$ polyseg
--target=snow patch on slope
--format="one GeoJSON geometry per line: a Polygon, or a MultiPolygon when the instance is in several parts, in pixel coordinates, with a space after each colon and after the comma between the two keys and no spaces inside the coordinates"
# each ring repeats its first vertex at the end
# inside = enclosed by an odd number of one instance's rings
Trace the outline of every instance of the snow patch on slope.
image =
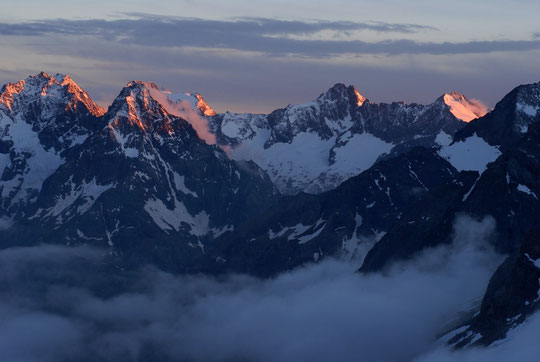
{"type": "Polygon", "coordinates": [[[335,149],[335,162],[330,169],[330,172],[334,171],[335,172],[358,173],[372,166],[380,155],[387,153],[395,146],[391,143],[388,143],[368,133],[357,134],[351,135],[350,131],[348,131],[347,142],[342,146],[335,149]]]}
{"type": "Polygon", "coordinates": [[[77,207],[77,215],[81,215],[90,209],[100,195],[114,186],[114,184],[100,185],[98,184],[95,178],[88,182],[84,182],[80,185],[76,187],[72,182],[69,193],[55,199],[55,205],[51,208],[49,210],[46,216],[58,216],[73,205],[78,200],[83,200],[82,204],[77,207]]]}
{"type": "Polygon", "coordinates": [[[139,154],[138,150],[135,148],[130,147],[126,147],[126,145],[129,141],[131,135],[124,137],[119,130],[118,130],[109,123],[107,126],[112,133],[114,137],[114,138],[120,146],[125,156],[129,158],[137,158],[139,154]]]}
{"type": "Polygon", "coordinates": [[[501,154],[500,150],[497,147],[489,145],[486,141],[475,133],[474,135],[464,140],[441,148],[438,153],[442,157],[448,160],[458,171],[471,170],[477,171],[481,174],[486,168],[488,164],[496,160],[501,154]]]}
{"type": "Polygon", "coordinates": [[[441,131],[436,137],[435,142],[441,146],[447,146],[451,144],[452,142],[452,137],[444,132],[445,131],[441,131]]]}
{"type": "Polygon", "coordinates": [[[192,235],[198,236],[202,236],[208,233],[209,229],[209,215],[203,211],[193,216],[188,211],[184,204],[175,199],[174,200],[175,205],[173,209],[169,209],[161,200],[153,198],[154,199],[147,200],[144,209],[151,217],[155,224],[159,226],[163,231],[172,230],[179,231],[183,223],[188,224],[192,235]]]}
{"type": "Polygon", "coordinates": [[[174,180],[175,188],[179,191],[187,195],[188,194],[196,198],[199,196],[185,185],[185,177],[181,175],[180,175],[176,172],[173,173],[174,177],[174,180]]]}
{"type": "MultiPolygon", "coordinates": [[[[52,149],[46,150],[41,144],[37,133],[32,130],[32,126],[21,119],[18,116],[13,120],[4,114],[0,112],[0,128],[4,133],[2,139],[12,140],[14,150],[18,158],[25,156],[25,161],[26,165],[22,177],[15,179],[0,182],[0,186],[2,186],[2,197],[6,197],[20,187],[20,190],[12,200],[15,201],[26,198],[27,194],[33,191],[40,191],[44,180],[52,174],[63,162],[62,158],[52,149]]],[[[0,162],[0,167],[4,167],[9,166],[8,159],[4,156],[0,162]]]]}
{"type": "Polygon", "coordinates": [[[538,199],[535,193],[526,186],[522,184],[520,184],[517,186],[517,190],[521,192],[525,193],[537,199],[538,199]]]}
{"type": "Polygon", "coordinates": [[[530,104],[517,103],[516,105],[516,109],[517,111],[525,114],[532,117],[535,117],[540,109],[540,107],[536,106],[528,105],[530,104]]]}

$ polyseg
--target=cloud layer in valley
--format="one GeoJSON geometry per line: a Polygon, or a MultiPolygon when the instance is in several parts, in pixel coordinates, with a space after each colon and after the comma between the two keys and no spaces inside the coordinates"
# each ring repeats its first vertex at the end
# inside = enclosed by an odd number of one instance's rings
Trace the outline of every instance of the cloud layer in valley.
{"type": "Polygon", "coordinates": [[[398,361],[410,359],[429,349],[438,334],[455,325],[461,312],[478,303],[491,274],[502,258],[486,247],[485,240],[493,230],[493,219],[477,220],[462,217],[456,224],[455,243],[426,251],[411,261],[397,266],[383,274],[361,275],[354,272],[354,265],[333,259],[283,274],[269,281],[238,275],[214,279],[201,276],[172,276],[149,267],[133,272],[120,272],[106,262],[105,254],[100,250],[51,246],[8,249],[0,253],[0,354],[11,361],[106,360],[168,360],[217,361],[238,360],[261,361],[335,360],[346,361],[398,361]]]}

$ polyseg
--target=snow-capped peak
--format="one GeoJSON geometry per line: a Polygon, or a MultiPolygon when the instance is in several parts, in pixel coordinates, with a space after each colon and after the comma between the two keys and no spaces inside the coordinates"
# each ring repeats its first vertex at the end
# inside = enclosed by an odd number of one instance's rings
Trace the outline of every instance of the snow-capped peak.
{"type": "Polygon", "coordinates": [[[465,122],[469,122],[475,119],[483,116],[489,111],[488,107],[478,100],[474,99],[468,99],[462,94],[458,92],[451,92],[443,95],[443,100],[446,105],[450,108],[450,112],[457,118],[465,122]]]}
{"type": "Polygon", "coordinates": [[[328,101],[336,101],[347,100],[354,104],[358,106],[362,106],[367,100],[354,86],[350,85],[348,86],[342,83],[338,83],[333,86],[326,92],[319,96],[318,100],[323,102],[328,101]]]}
{"type": "Polygon", "coordinates": [[[85,106],[92,115],[97,116],[103,115],[105,111],[91,100],[87,93],[79,86],[67,75],[58,74],[53,77],[44,72],[40,72],[39,74],[33,75],[15,83],[9,83],[4,85],[0,93],[0,107],[9,112],[16,112],[19,108],[22,110],[26,109],[29,104],[38,103],[44,103],[55,104],[61,107],[66,107],[75,111],[80,102],[85,106]]]}

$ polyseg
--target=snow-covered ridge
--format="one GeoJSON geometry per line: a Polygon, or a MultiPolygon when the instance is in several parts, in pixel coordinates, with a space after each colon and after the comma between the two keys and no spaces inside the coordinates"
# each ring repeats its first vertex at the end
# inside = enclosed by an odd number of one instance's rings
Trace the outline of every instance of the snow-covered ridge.
{"type": "Polygon", "coordinates": [[[295,193],[300,191],[316,193],[336,187],[340,183],[368,168],[386,154],[403,152],[415,145],[436,146],[435,138],[442,131],[452,136],[463,125],[462,118],[469,120],[481,114],[478,105],[457,93],[450,94],[454,103],[450,106],[443,95],[430,105],[408,104],[402,102],[376,104],[371,102],[354,87],[338,83],[314,100],[303,104],[291,105],[266,115],[252,114],[234,114],[229,112],[211,117],[211,127],[218,136],[219,141],[231,147],[230,156],[239,160],[252,160],[265,170],[283,193],[295,193]],[[463,114],[468,109],[468,117],[456,117],[458,107],[463,114]]]}
{"type": "MultiPolygon", "coordinates": [[[[177,93],[162,89],[152,82],[132,81],[123,89],[106,114],[110,136],[118,142],[128,157],[138,157],[139,153],[128,144],[134,126],[146,133],[164,132],[170,135],[180,136],[170,120],[180,118],[186,120],[196,132],[200,139],[211,145],[218,144],[234,160],[252,160],[265,170],[283,193],[293,193],[301,191],[318,193],[335,187],[340,183],[368,168],[386,154],[402,152],[415,145],[434,145],[436,136],[442,131],[452,135],[461,125],[461,120],[479,116],[478,105],[458,93],[450,93],[444,96],[444,102],[424,106],[404,103],[380,104],[372,103],[354,87],[338,83],[312,101],[303,104],[291,105],[266,115],[225,113],[217,115],[199,93],[177,93]]],[[[85,92],[68,76],[60,75],[50,76],[42,72],[23,81],[5,86],[1,96],[7,113],[17,106],[19,94],[45,95],[54,101],[61,98],[65,100],[66,91],[72,97],[62,106],[73,109],[82,103],[96,116],[103,116],[103,110],[95,107],[85,92]]]]}

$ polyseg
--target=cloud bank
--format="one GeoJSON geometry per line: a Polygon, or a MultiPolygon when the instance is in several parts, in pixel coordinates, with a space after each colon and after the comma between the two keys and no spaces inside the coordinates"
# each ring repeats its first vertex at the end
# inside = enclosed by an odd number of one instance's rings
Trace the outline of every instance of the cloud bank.
{"type": "Polygon", "coordinates": [[[89,36],[133,45],[157,47],[187,47],[217,49],[232,49],[239,51],[259,52],[267,55],[282,56],[289,54],[313,57],[328,57],[343,54],[377,54],[381,55],[422,54],[440,55],[451,54],[473,54],[497,52],[527,51],[540,49],[540,40],[503,40],[456,42],[424,42],[403,38],[391,37],[384,41],[370,42],[350,37],[353,32],[365,30],[381,33],[400,34],[413,34],[422,31],[437,31],[434,27],[424,25],[375,22],[339,22],[315,20],[311,21],[291,21],[260,18],[244,18],[229,20],[216,20],[160,16],[136,13],[127,15],[131,18],[112,20],[93,19],[89,20],[76,20],[58,19],[19,23],[0,23],[0,36],[41,36],[48,35],[89,36]],[[335,33],[333,39],[308,37],[326,31],[335,33]],[[299,36],[309,36],[304,39],[296,38],[299,36]]]}
{"type": "Polygon", "coordinates": [[[329,260],[290,272],[270,280],[259,280],[247,276],[235,275],[214,279],[201,276],[173,276],[148,267],[133,272],[122,272],[110,265],[104,253],[99,250],[50,246],[8,249],[0,252],[0,355],[11,361],[51,361],[74,360],[133,361],[137,360],[242,361],[407,361],[426,351],[438,335],[455,324],[457,315],[477,302],[500,258],[485,246],[484,240],[493,230],[493,222],[462,218],[457,224],[455,243],[426,251],[410,262],[401,264],[384,274],[362,275],[354,272],[354,265],[336,260],[329,260]]]}

